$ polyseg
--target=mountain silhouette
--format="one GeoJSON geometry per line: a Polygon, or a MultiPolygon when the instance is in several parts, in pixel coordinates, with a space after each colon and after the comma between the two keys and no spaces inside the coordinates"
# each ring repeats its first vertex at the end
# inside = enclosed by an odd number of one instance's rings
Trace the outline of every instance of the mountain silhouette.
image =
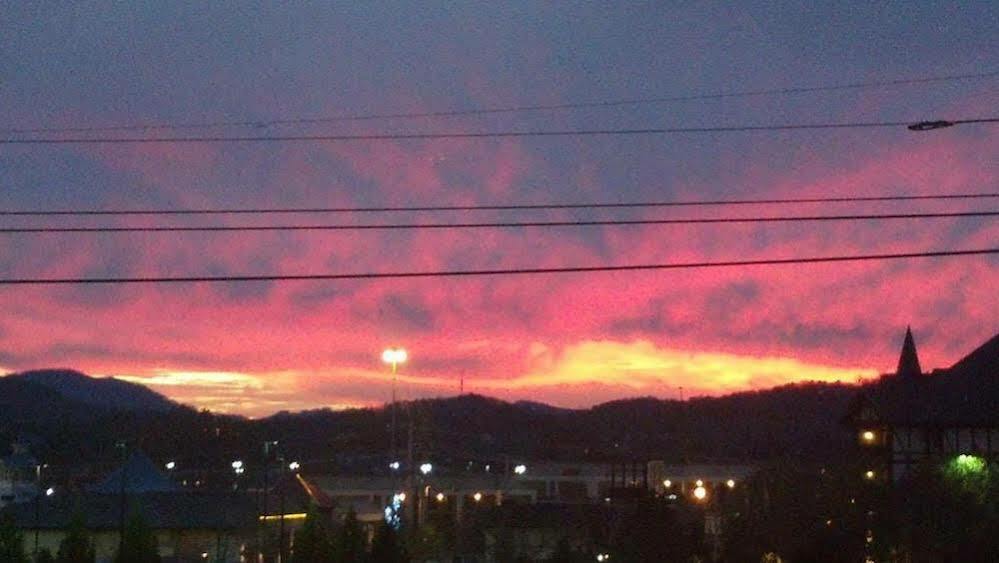
{"type": "Polygon", "coordinates": [[[42,369],[22,372],[8,375],[4,379],[10,381],[24,381],[45,387],[55,392],[65,400],[92,406],[127,411],[164,412],[177,408],[178,404],[162,395],[142,385],[111,378],[95,378],[74,370],[66,369],[42,369]]]}

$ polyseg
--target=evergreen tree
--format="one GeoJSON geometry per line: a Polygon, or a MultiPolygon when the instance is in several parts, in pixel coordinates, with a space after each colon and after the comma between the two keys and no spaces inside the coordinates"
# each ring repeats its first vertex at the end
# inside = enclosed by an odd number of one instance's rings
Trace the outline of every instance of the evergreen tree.
{"type": "Polygon", "coordinates": [[[408,560],[405,556],[399,544],[398,535],[394,528],[384,521],[379,527],[374,536],[369,561],[372,563],[404,563],[408,560]]]}
{"type": "Polygon", "coordinates": [[[25,563],[27,559],[24,552],[24,542],[22,534],[16,527],[12,517],[5,515],[0,518],[0,563],[25,563]]]}
{"type": "Polygon", "coordinates": [[[94,563],[96,558],[95,551],[85,525],[85,521],[82,513],[78,512],[72,518],[67,534],[60,543],[56,559],[56,563],[94,563]]]}
{"type": "Polygon", "coordinates": [[[574,563],[577,559],[571,547],[567,538],[563,537],[559,541],[553,554],[548,560],[549,563],[574,563]]]}
{"type": "Polygon", "coordinates": [[[333,543],[329,529],[314,505],[310,508],[302,527],[295,533],[292,555],[291,559],[292,563],[328,563],[333,558],[333,543]]]}
{"type": "Polygon", "coordinates": [[[365,541],[361,527],[353,507],[351,507],[346,514],[342,525],[337,536],[334,548],[335,557],[334,560],[338,563],[360,563],[364,560],[365,548],[365,541]]]}
{"type": "Polygon", "coordinates": [[[127,523],[121,549],[115,556],[115,563],[160,563],[157,542],[155,535],[138,512],[133,512],[127,523]]]}

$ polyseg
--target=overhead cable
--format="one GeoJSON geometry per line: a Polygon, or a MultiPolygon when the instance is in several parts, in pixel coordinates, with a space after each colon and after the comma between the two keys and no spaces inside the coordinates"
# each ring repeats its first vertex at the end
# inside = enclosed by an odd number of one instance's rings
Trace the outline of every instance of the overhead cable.
{"type": "Polygon", "coordinates": [[[962,125],[994,123],[999,122],[999,117],[984,117],[947,120],[927,120],[805,123],[758,125],[739,125],[651,128],[552,130],[532,130],[461,132],[363,133],[359,134],[267,135],[136,137],[70,137],[10,138],[0,139],[0,145],[31,145],[152,144],[305,142],[345,142],[368,141],[470,139],[505,138],[590,137],[681,134],[739,133],[778,132],[856,129],[910,128],[918,131],[923,124],[933,124],[932,129],[962,125]]]}
{"type": "Polygon", "coordinates": [[[252,120],[222,120],[202,122],[127,124],[96,126],[14,128],[0,129],[0,134],[69,133],[198,129],[228,127],[255,127],[260,128],[291,125],[309,125],[327,123],[395,119],[440,118],[497,114],[615,107],[703,100],[725,99],[777,95],[792,95],[821,92],[882,88],[921,84],[986,79],[999,76],[999,71],[945,75],[877,81],[868,81],[816,86],[800,86],[727,92],[699,93],[652,97],[545,104],[514,105],[418,112],[390,112],[311,117],[267,118],[252,120]]]}
{"type": "Polygon", "coordinates": [[[986,248],[896,253],[740,260],[685,262],[650,264],[490,269],[346,273],[302,274],[203,275],[186,276],[90,277],[39,278],[0,278],[0,285],[83,285],[213,283],[359,280],[430,278],[466,278],[471,277],[642,271],[798,265],[826,263],[862,262],[925,258],[970,256],[999,254],[999,248],[986,248]]]}
{"type": "Polygon", "coordinates": [[[772,205],[834,203],[969,200],[999,198],[999,192],[980,193],[925,194],[870,196],[817,197],[791,198],[691,200],[628,202],[511,204],[433,205],[407,206],[327,207],[210,208],[196,209],[40,209],[29,210],[0,209],[0,216],[119,216],[142,215],[221,215],[264,214],[333,214],[397,212],[498,211],[597,209],[732,206],[739,205],[772,205]]]}
{"type": "Polygon", "coordinates": [[[221,232],[284,231],[346,231],[369,230],[440,230],[509,228],[671,225],[733,224],[894,220],[989,217],[999,216],[999,211],[964,211],[956,212],[818,215],[736,217],[649,219],[569,220],[563,221],[530,221],[459,223],[402,223],[354,224],[271,225],[132,226],[36,227],[0,227],[0,234],[103,233],[221,232]]]}

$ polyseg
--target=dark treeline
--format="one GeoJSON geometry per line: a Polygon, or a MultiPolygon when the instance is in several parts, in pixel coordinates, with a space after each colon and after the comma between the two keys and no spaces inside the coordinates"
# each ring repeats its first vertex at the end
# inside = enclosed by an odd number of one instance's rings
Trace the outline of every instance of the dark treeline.
{"type": "MultiPolygon", "coordinates": [[[[850,447],[852,436],[838,423],[859,388],[850,385],[809,383],[713,398],[694,398],[684,402],[646,398],[616,401],[581,410],[563,410],[530,403],[510,403],[475,395],[415,401],[398,405],[399,437],[405,437],[412,420],[417,452],[440,461],[467,459],[538,459],[600,462],[618,458],[663,459],[668,463],[687,461],[757,461],[792,455],[805,460],[836,458],[850,447]]],[[[121,452],[114,445],[123,439],[158,460],[172,459],[187,467],[226,468],[231,459],[254,460],[265,440],[277,440],[285,457],[309,463],[322,460],[324,471],[367,471],[383,467],[390,431],[390,409],[320,410],[280,414],[257,420],[206,412],[179,405],[167,410],[107,408],[81,402],[79,398],[28,380],[5,378],[0,379],[0,451],[14,440],[27,441],[36,455],[54,466],[67,463],[115,464],[121,452]]]]}

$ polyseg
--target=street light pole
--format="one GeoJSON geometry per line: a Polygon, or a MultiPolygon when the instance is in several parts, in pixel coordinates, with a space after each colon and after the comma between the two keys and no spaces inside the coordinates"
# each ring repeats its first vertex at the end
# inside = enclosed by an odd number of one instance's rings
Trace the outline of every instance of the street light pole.
{"type": "Polygon", "coordinates": [[[39,517],[42,490],[41,489],[41,477],[42,465],[37,463],[36,468],[36,484],[35,507],[35,513],[34,548],[33,552],[35,562],[38,558],[39,548],[39,517]]]}
{"type": "Polygon", "coordinates": [[[392,380],[391,401],[391,452],[392,458],[391,462],[395,462],[397,457],[397,370],[398,364],[405,363],[409,356],[404,348],[388,348],[383,351],[382,356],[383,362],[391,365],[392,380]]]}

